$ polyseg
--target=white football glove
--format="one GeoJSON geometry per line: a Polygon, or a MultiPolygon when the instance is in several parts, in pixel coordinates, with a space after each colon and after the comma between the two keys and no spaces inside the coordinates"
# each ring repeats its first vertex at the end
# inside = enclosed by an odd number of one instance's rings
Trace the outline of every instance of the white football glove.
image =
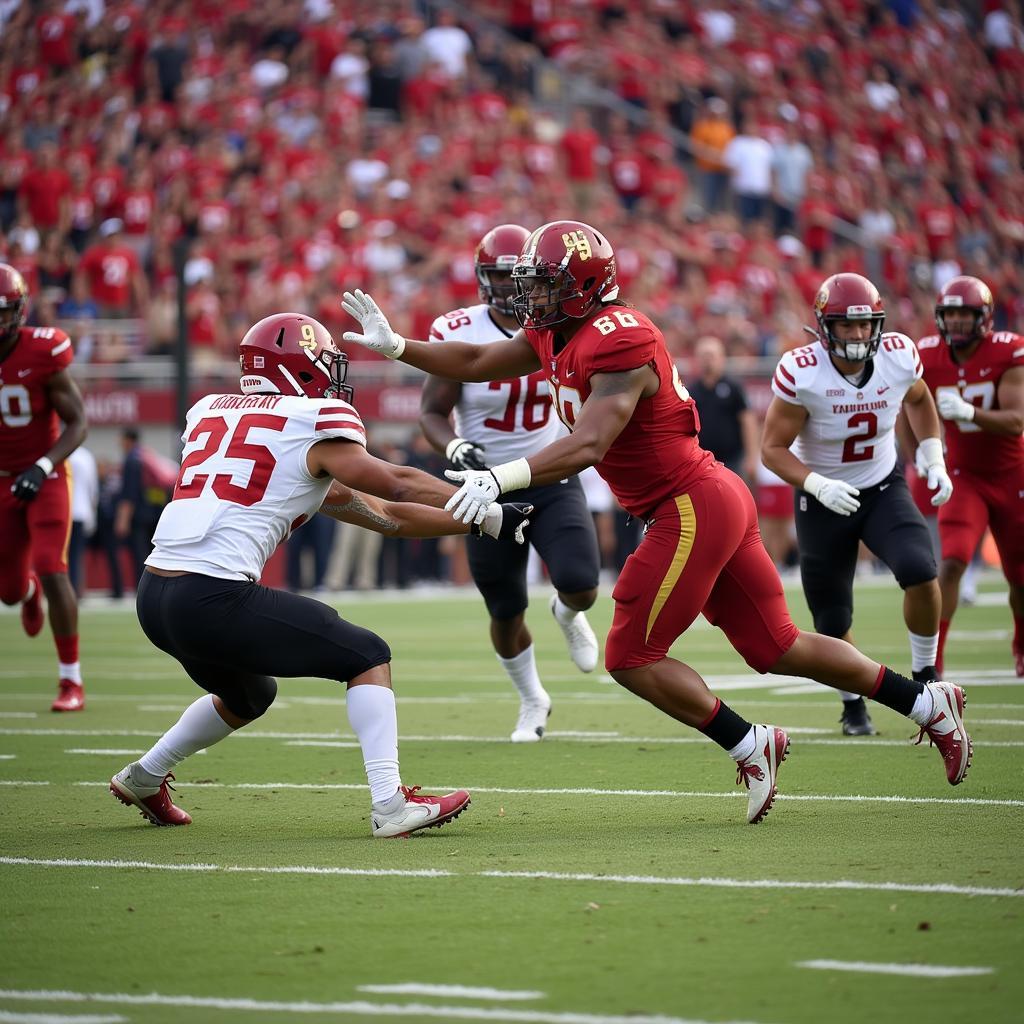
{"type": "Polygon", "coordinates": [[[357,288],[354,292],[344,292],[342,306],[345,311],[360,323],[363,333],[345,332],[342,336],[344,341],[358,343],[391,359],[399,359],[406,345],[405,339],[393,331],[388,320],[372,298],[357,288]]]}
{"type": "Polygon", "coordinates": [[[960,395],[951,390],[947,391],[943,390],[938,393],[936,402],[938,411],[942,418],[948,420],[970,422],[975,419],[976,407],[963,399],[960,395]]]}
{"type": "Polygon", "coordinates": [[[482,524],[489,508],[502,492],[500,484],[491,470],[482,470],[459,471],[447,470],[445,474],[449,480],[462,483],[461,487],[446,503],[445,510],[452,513],[453,518],[464,523],[482,524]]]}
{"type": "Polygon", "coordinates": [[[927,488],[935,492],[931,499],[931,504],[936,507],[944,504],[952,497],[953,485],[945,466],[941,440],[937,438],[925,438],[920,442],[915,455],[915,468],[919,476],[927,479],[927,488]]]}
{"type": "Polygon", "coordinates": [[[859,489],[844,481],[825,477],[812,471],[805,479],[803,489],[831,511],[847,517],[861,507],[857,498],[859,489]]]}

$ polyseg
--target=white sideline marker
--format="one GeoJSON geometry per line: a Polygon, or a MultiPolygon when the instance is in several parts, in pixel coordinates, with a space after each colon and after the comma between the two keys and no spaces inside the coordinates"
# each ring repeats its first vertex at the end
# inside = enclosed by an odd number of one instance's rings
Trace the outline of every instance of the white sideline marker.
{"type": "Polygon", "coordinates": [[[994,967],[965,967],[913,964],[883,963],[821,959],[816,959],[798,962],[794,966],[811,969],[882,974],[915,977],[940,978],[966,977],[988,975],[994,973],[994,967]]]}
{"type": "Polygon", "coordinates": [[[350,877],[481,878],[531,881],[535,880],[707,888],[847,891],[1006,897],[1024,898],[1024,888],[992,887],[963,885],[835,880],[739,879],[724,877],[691,877],[620,875],[542,871],[483,871],[459,872],[446,869],[394,869],[354,868],[326,865],[260,866],[166,863],[139,861],[60,858],[50,859],[0,856],[0,865],[69,868],[145,869],[170,872],[341,876],[350,877]]]}
{"type": "Polygon", "coordinates": [[[66,1015],[47,1013],[21,1013],[0,1010],[0,1024],[125,1024],[129,1019],[119,1015],[66,1015]]]}
{"type": "Polygon", "coordinates": [[[505,990],[488,987],[473,987],[457,985],[431,984],[409,982],[398,984],[371,984],[358,986],[356,991],[378,994],[415,995],[477,999],[486,999],[498,1001],[523,1001],[544,998],[547,994],[541,991],[521,990],[505,990]]]}
{"type": "MultiPolygon", "coordinates": [[[[168,1006],[222,1010],[260,1011],[281,1013],[394,1017],[430,1018],[490,1021],[514,1024],[709,1024],[705,1021],[662,1015],[638,1014],[610,1015],[576,1012],[546,1011],[498,1007],[442,1006],[419,1003],[376,1003],[364,1000],[344,1002],[294,1002],[182,995],[110,993],[34,990],[0,990],[0,999],[33,1001],[90,1002],[138,1006],[168,1006]]],[[[752,1024],[748,1022],[731,1021],[717,1024],[752,1024]]]]}
{"type": "Polygon", "coordinates": [[[38,712],[8,712],[0,711],[0,718],[5,719],[34,719],[38,717],[38,712]]]}

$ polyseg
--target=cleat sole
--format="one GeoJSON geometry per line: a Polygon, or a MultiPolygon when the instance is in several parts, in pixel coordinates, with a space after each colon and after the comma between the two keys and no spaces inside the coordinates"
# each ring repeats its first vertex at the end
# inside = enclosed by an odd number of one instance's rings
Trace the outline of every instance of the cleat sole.
{"type": "Polygon", "coordinates": [[[438,828],[454,820],[462,814],[471,804],[471,799],[467,798],[465,802],[456,809],[444,816],[434,820],[417,828],[389,837],[379,837],[385,839],[391,838],[396,839],[409,839],[413,834],[433,828],[438,828]]]}
{"type": "Polygon", "coordinates": [[[156,817],[146,808],[129,795],[118,789],[113,781],[109,784],[109,790],[116,800],[128,807],[134,807],[139,811],[140,815],[151,824],[158,827],[169,827],[191,823],[190,821],[177,823],[163,821],[156,817]]]}

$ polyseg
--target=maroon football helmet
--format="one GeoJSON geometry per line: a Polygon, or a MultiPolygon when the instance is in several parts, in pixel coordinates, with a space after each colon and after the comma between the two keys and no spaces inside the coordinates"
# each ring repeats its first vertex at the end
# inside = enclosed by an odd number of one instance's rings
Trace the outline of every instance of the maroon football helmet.
{"type": "Polygon", "coordinates": [[[497,312],[506,315],[512,315],[515,289],[511,276],[512,269],[530,233],[524,227],[514,224],[502,224],[488,231],[477,246],[475,257],[475,266],[481,300],[497,312]]]}
{"type": "Polygon", "coordinates": [[[353,388],[345,384],[348,366],[347,357],[337,347],[329,331],[315,319],[298,313],[278,313],[264,318],[248,330],[239,345],[240,383],[242,393],[274,393],[320,398],[341,398],[351,403],[353,396],[353,388]]]}
{"type": "Polygon", "coordinates": [[[548,223],[530,234],[512,272],[516,290],[513,308],[521,326],[534,328],[545,327],[570,319],[586,318],[600,303],[614,300],[618,294],[614,251],[608,240],[593,227],[578,221],[563,220],[548,223]]]}
{"type": "Polygon", "coordinates": [[[5,263],[0,263],[0,344],[12,340],[24,323],[27,315],[28,289],[22,274],[13,267],[5,263]]]}
{"type": "Polygon", "coordinates": [[[820,287],[814,303],[816,319],[819,327],[818,337],[824,347],[837,356],[852,362],[864,362],[873,357],[879,346],[885,318],[884,306],[878,290],[873,283],[861,275],[853,273],[838,273],[826,279],[820,287]],[[853,321],[868,320],[871,324],[871,332],[866,341],[841,341],[833,335],[832,326],[838,321],[853,321]]]}
{"type": "Polygon", "coordinates": [[[953,349],[966,348],[992,331],[994,301],[992,292],[986,283],[974,276],[957,276],[947,283],[937,298],[935,309],[935,318],[940,335],[953,349]],[[970,332],[954,334],[946,325],[946,312],[967,309],[974,313],[974,322],[970,332]]]}

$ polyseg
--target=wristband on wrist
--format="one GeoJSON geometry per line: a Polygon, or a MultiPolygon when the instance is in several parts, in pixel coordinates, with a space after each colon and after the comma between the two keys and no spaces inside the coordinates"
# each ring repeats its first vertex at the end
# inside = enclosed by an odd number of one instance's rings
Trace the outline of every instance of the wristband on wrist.
{"type": "Polygon", "coordinates": [[[42,469],[47,477],[53,472],[53,463],[49,458],[44,456],[36,460],[35,465],[42,469]]]}
{"type": "Polygon", "coordinates": [[[937,437],[930,437],[920,440],[918,447],[918,452],[928,468],[945,464],[941,440],[937,437]]]}
{"type": "Polygon", "coordinates": [[[397,360],[400,359],[406,347],[406,339],[399,335],[395,334],[395,349],[390,358],[397,360]]]}
{"type": "Polygon", "coordinates": [[[972,422],[975,418],[976,410],[976,406],[972,403],[965,402],[966,408],[964,411],[964,420],[967,422],[972,422]]]}
{"type": "Polygon", "coordinates": [[[807,476],[804,481],[802,489],[806,492],[817,498],[819,492],[826,479],[823,476],[815,472],[811,472],[807,476]]]}
{"type": "Polygon", "coordinates": [[[504,493],[528,487],[532,479],[532,472],[526,458],[521,458],[491,468],[490,471],[499,485],[500,493],[504,493]]]}

